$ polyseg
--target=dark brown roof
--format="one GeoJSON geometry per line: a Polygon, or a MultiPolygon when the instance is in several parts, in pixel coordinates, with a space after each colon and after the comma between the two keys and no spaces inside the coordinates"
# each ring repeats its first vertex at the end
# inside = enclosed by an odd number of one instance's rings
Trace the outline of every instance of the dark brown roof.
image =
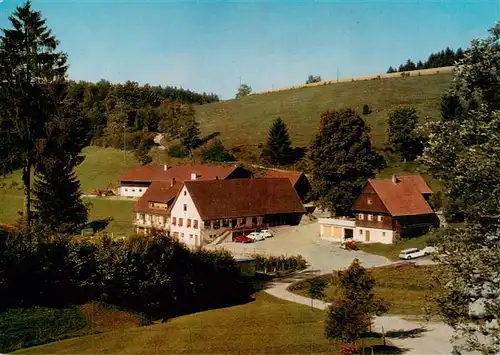
{"type": "Polygon", "coordinates": [[[434,212],[423,196],[421,191],[430,191],[430,188],[424,183],[427,188],[424,188],[419,179],[412,177],[398,177],[399,182],[395,183],[390,179],[369,179],[368,183],[371,185],[391,215],[395,216],[414,215],[429,214],[434,212]]]}
{"type": "Polygon", "coordinates": [[[258,216],[270,214],[293,213],[305,213],[304,206],[288,178],[253,178],[251,179],[211,180],[203,181],[187,181],[184,183],[200,215],[203,220],[258,216]]]}
{"type": "Polygon", "coordinates": [[[182,182],[175,182],[173,186],[170,182],[155,181],[150,185],[146,191],[140,198],[136,203],[135,207],[135,211],[138,212],[149,213],[161,215],[169,215],[169,210],[157,209],[149,207],[149,202],[171,203],[175,198],[179,191],[182,186],[182,182]]]}
{"type": "Polygon", "coordinates": [[[132,169],[120,177],[120,181],[135,182],[169,181],[173,178],[178,181],[191,180],[191,173],[196,173],[199,179],[216,179],[214,178],[224,179],[240,167],[236,165],[228,166],[224,166],[204,164],[192,164],[188,165],[170,166],[165,170],[165,166],[138,166],[132,169]]]}
{"type": "Polygon", "coordinates": [[[299,171],[283,171],[273,170],[269,169],[263,176],[263,177],[276,178],[287,178],[291,181],[292,185],[295,185],[300,178],[304,173],[299,171]]]}

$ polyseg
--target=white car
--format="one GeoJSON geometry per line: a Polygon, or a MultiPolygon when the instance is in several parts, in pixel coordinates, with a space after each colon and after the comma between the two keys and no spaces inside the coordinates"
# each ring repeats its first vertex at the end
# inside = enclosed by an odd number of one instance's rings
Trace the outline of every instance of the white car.
{"type": "Polygon", "coordinates": [[[425,256],[427,254],[422,250],[417,249],[419,248],[411,248],[403,250],[402,250],[399,255],[400,260],[401,259],[408,260],[414,259],[425,256]]]}
{"type": "Polygon", "coordinates": [[[273,235],[271,231],[266,229],[263,230],[262,229],[260,233],[264,235],[265,238],[269,238],[274,236],[273,235]]]}
{"type": "Polygon", "coordinates": [[[423,249],[423,250],[426,256],[427,255],[434,254],[438,253],[438,249],[436,247],[430,246],[428,246],[423,249]]]}
{"type": "Polygon", "coordinates": [[[255,241],[259,241],[267,239],[266,238],[263,233],[257,232],[253,232],[248,235],[247,234],[247,238],[251,239],[255,241]]]}

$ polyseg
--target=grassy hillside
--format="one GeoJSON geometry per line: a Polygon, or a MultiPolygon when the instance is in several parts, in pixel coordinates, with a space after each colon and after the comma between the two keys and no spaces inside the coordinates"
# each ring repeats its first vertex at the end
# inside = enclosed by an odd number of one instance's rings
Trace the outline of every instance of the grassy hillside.
{"type": "MultiPolygon", "coordinates": [[[[323,334],[325,313],[305,306],[277,299],[261,292],[254,301],[243,305],[194,314],[172,319],[166,323],[66,340],[51,344],[23,350],[22,353],[31,354],[55,354],[59,353],[74,354],[123,353],[132,354],[179,354],[183,353],[200,354],[313,354],[329,354],[338,353],[338,346],[336,342],[326,340],[323,334]]],[[[369,339],[364,340],[365,346],[382,343],[381,339],[369,339]]]]}
{"type": "MultiPolygon", "coordinates": [[[[77,174],[80,180],[82,193],[88,193],[91,188],[106,188],[111,182],[116,188],[119,176],[132,167],[138,165],[132,153],[110,148],[88,147],[83,151],[86,159],[77,169],[77,174]]],[[[100,223],[109,218],[105,231],[122,234],[132,231],[133,208],[134,204],[132,201],[120,201],[93,199],[84,199],[92,204],[90,211],[89,222],[94,221],[100,223]]],[[[23,204],[23,188],[20,170],[5,177],[0,177],[0,198],[3,202],[0,206],[0,223],[12,223],[19,217],[18,212],[22,210],[23,204]]]]}
{"type": "Polygon", "coordinates": [[[228,147],[243,145],[255,145],[249,149],[258,150],[256,145],[265,141],[269,127],[274,117],[279,116],[288,124],[293,144],[300,146],[308,146],[317,130],[321,113],[328,109],[350,107],[361,113],[364,104],[368,104],[373,112],[363,117],[372,128],[374,145],[381,147],[385,138],[386,122],[389,110],[400,104],[413,104],[422,120],[427,116],[436,117],[439,113],[440,98],[449,85],[452,78],[452,73],[423,76],[415,76],[400,78],[360,81],[322,85],[312,87],[253,95],[237,100],[231,100],[200,106],[196,110],[203,134],[221,131],[221,138],[228,147]]]}

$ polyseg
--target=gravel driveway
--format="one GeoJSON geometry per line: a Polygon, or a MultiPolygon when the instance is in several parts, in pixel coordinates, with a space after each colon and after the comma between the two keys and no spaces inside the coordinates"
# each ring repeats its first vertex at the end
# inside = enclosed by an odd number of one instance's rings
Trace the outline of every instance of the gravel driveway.
{"type": "Polygon", "coordinates": [[[328,273],[335,269],[342,269],[348,267],[355,258],[358,258],[364,267],[375,267],[389,264],[391,262],[387,258],[380,256],[370,254],[360,251],[349,251],[339,248],[338,244],[332,243],[319,238],[319,225],[317,221],[308,224],[296,226],[285,226],[272,229],[274,236],[265,240],[247,244],[237,243],[232,242],[224,243],[214,246],[206,246],[207,249],[219,249],[223,248],[229,250],[235,255],[245,255],[254,253],[279,256],[280,255],[295,255],[300,254],[309,262],[310,268],[315,270],[319,273],[328,273]]]}

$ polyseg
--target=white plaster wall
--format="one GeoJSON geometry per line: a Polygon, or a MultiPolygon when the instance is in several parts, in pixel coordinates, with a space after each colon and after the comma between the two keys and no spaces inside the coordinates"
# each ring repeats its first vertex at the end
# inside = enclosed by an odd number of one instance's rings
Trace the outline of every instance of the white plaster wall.
{"type": "Polygon", "coordinates": [[[120,196],[131,197],[140,197],[144,194],[147,189],[147,187],[141,186],[129,186],[125,187],[121,186],[120,189],[120,196]]]}
{"type": "Polygon", "coordinates": [[[172,208],[170,218],[170,234],[177,232],[179,233],[179,240],[191,246],[197,246],[201,245],[201,235],[202,225],[200,216],[185,185],[181,190],[177,199],[172,208]],[[183,218],[183,227],[178,226],[179,218],[183,218]],[[198,220],[198,228],[194,230],[194,220],[198,220]],[[191,219],[191,227],[187,228],[187,219],[191,219]],[[174,216],[176,219],[176,225],[171,224],[174,216]],[[187,204],[187,211],[184,211],[184,204],[187,204]]]}
{"type": "Polygon", "coordinates": [[[354,231],[354,240],[365,243],[373,243],[392,244],[393,240],[394,233],[392,230],[380,229],[361,227],[356,227],[354,231]],[[370,232],[370,241],[368,242],[366,240],[366,232],[368,229],[370,232]]]}

